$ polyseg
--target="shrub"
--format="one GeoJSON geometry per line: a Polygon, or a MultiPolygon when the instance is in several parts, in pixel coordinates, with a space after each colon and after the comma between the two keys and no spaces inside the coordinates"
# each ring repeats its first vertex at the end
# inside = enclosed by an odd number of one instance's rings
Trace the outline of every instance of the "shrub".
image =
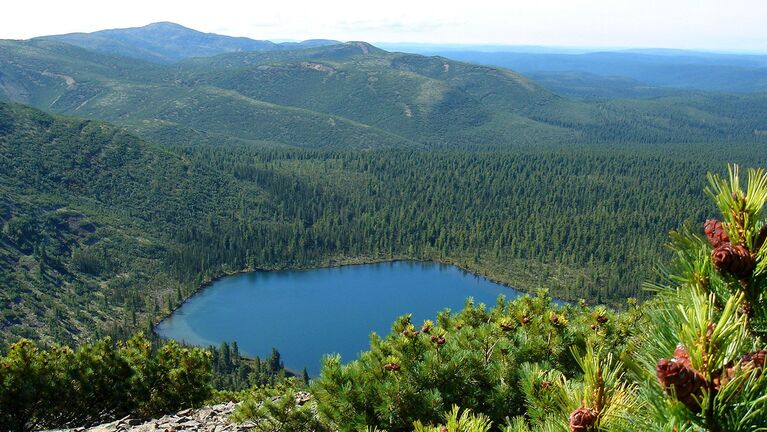
{"type": "Polygon", "coordinates": [[[312,391],[318,400],[318,411],[328,423],[342,430],[352,430],[372,426],[390,431],[411,430],[415,421],[437,423],[454,404],[484,415],[498,425],[507,417],[524,414],[526,406],[521,389],[520,372],[524,363],[537,363],[572,376],[580,369],[569,347],[585,347],[587,339],[593,338],[617,351],[621,342],[617,335],[633,314],[626,314],[621,319],[601,308],[602,324],[596,320],[593,311],[585,307],[572,305],[558,306],[542,291],[537,297],[525,296],[510,302],[500,298],[496,306],[489,310],[470,301],[460,313],[454,315],[446,311],[439,314],[437,322],[415,326],[407,315],[395,322],[392,333],[383,340],[374,334],[371,338],[371,349],[352,362],[342,365],[338,356],[325,359],[320,377],[312,383],[312,391]]]}
{"type": "Polygon", "coordinates": [[[303,431],[326,432],[331,430],[321,423],[316,414],[316,401],[303,397],[309,394],[298,395],[304,383],[300,380],[291,377],[273,386],[255,387],[246,397],[243,402],[236,410],[232,417],[236,421],[251,421],[253,425],[253,430],[261,432],[284,431],[303,431]]]}
{"type": "Polygon", "coordinates": [[[46,350],[40,349],[30,340],[21,340],[10,346],[7,355],[0,357],[0,430],[22,431],[41,428],[50,428],[86,425],[131,414],[144,417],[199,405],[210,395],[211,370],[208,353],[202,349],[181,347],[174,342],[169,342],[153,350],[150,342],[141,336],[137,336],[124,343],[113,343],[109,338],[82,345],[75,350],[66,347],[54,346],[46,350]]]}

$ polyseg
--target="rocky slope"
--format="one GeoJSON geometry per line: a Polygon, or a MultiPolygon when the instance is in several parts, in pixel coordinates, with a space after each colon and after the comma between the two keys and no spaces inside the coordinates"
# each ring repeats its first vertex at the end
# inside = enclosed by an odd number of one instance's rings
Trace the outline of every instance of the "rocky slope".
{"type": "Polygon", "coordinates": [[[68,432],[160,432],[185,431],[208,431],[213,432],[236,431],[245,431],[253,428],[255,424],[249,423],[236,424],[229,419],[236,406],[235,402],[230,402],[197,409],[187,409],[155,419],[146,421],[128,417],[89,428],[70,429],[68,432]]]}
{"type": "MultiPolygon", "coordinates": [[[[235,423],[230,418],[239,403],[231,402],[232,401],[196,409],[185,409],[173,414],[168,414],[160,418],[145,420],[127,417],[107,423],[88,428],[83,427],[72,429],[48,432],[164,432],[187,431],[218,432],[235,432],[252,430],[257,424],[249,421],[241,423],[235,423]]],[[[308,392],[300,391],[295,394],[296,405],[300,406],[310,401],[313,397],[308,392]]],[[[278,396],[273,401],[279,400],[278,396]]]]}

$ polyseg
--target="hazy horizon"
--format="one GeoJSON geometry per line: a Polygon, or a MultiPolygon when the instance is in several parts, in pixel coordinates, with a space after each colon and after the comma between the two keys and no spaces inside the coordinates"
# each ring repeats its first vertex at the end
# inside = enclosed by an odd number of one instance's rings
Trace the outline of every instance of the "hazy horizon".
{"type": "MultiPolygon", "coordinates": [[[[357,41],[364,41],[384,49],[419,48],[426,50],[431,47],[434,51],[463,51],[501,52],[505,50],[516,50],[520,52],[543,53],[567,53],[571,54],[590,53],[597,51],[670,51],[699,52],[717,54],[740,54],[767,55],[767,48],[759,50],[737,49],[680,48],[673,48],[658,46],[614,46],[604,45],[594,46],[515,44],[469,43],[450,43],[406,41],[370,41],[358,38],[346,39],[338,42],[357,41]]],[[[104,28],[86,32],[52,33],[35,35],[15,40],[27,40],[41,37],[61,34],[84,33],[90,33],[105,30],[119,30],[146,27],[153,24],[166,23],[175,24],[192,30],[232,37],[248,37],[243,35],[208,32],[173,21],[158,21],[130,27],[116,27],[104,28]]],[[[290,42],[300,42],[308,40],[335,40],[328,37],[314,37],[305,39],[287,38],[271,38],[265,37],[258,40],[266,40],[277,43],[290,42]]]]}
{"type": "Polygon", "coordinates": [[[428,1],[416,3],[397,0],[360,7],[359,3],[346,0],[333,0],[321,3],[289,0],[276,4],[243,5],[234,0],[220,0],[215,7],[171,1],[157,3],[144,0],[109,5],[108,12],[103,3],[90,0],[74,0],[67,2],[13,3],[0,18],[0,39],[27,39],[38,36],[119,28],[139,27],[156,22],[172,22],[204,32],[266,40],[303,40],[310,39],[363,40],[376,44],[519,47],[548,47],[562,49],[676,49],[718,52],[767,53],[767,32],[763,24],[767,6],[758,0],[735,0],[724,4],[713,0],[641,1],[590,0],[579,3],[562,0],[546,0],[533,4],[516,1],[502,3],[480,0],[467,7],[463,4],[428,1]]]}

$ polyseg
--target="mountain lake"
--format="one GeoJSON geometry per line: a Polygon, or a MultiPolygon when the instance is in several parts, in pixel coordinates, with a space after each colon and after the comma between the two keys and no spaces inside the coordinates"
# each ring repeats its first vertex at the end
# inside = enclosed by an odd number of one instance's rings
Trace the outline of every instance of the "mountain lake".
{"type": "Polygon", "coordinates": [[[413,323],[418,326],[426,319],[435,320],[438,312],[448,308],[457,313],[462,309],[468,297],[473,297],[475,302],[493,306],[501,293],[509,299],[519,296],[520,292],[454,266],[429,262],[395,261],[382,263],[299,270],[249,272],[219,279],[191,298],[155,328],[161,337],[200,346],[217,345],[224,341],[237,341],[241,354],[266,358],[273,347],[277,348],[286,368],[299,373],[305,366],[311,376],[318,376],[323,355],[337,352],[345,363],[369,348],[370,333],[375,332],[382,337],[388,334],[395,319],[403,314],[412,314],[413,323]]]}

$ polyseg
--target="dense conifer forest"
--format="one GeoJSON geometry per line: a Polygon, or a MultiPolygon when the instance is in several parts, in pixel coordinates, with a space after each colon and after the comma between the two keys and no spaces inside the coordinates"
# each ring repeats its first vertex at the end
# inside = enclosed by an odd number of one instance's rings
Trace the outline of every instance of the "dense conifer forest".
{"type": "MultiPolygon", "coordinates": [[[[645,298],[640,281],[653,278],[653,265],[669,256],[663,247],[666,232],[684,222],[698,223],[712,213],[712,208],[686,211],[702,198],[699,172],[722,171],[726,162],[713,145],[648,146],[631,150],[599,145],[500,152],[393,150],[370,151],[266,150],[243,147],[192,146],[166,149],[144,142],[103,123],[57,118],[16,105],[2,105],[4,188],[2,241],[4,290],[3,333],[9,340],[21,336],[72,342],[92,333],[123,337],[166,314],[204,283],[222,274],[248,269],[298,268],[345,262],[411,258],[454,263],[524,290],[550,287],[552,294],[565,299],[620,305],[629,297],[645,298]]],[[[766,156],[751,145],[732,144],[726,158],[735,162],[763,164],[766,156]]]]}

